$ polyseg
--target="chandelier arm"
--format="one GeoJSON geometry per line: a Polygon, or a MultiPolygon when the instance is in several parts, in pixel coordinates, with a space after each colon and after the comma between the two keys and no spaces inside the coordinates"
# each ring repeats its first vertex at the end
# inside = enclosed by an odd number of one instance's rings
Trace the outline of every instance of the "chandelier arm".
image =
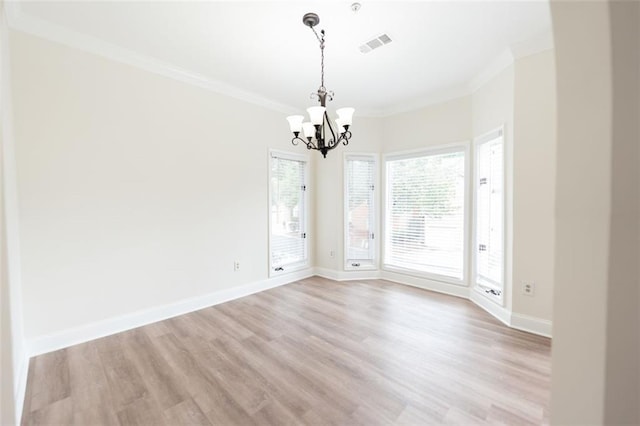
{"type": "Polygon", "coordinates": [[[318,150],[319,148],[311,141],[304,141],[308,149],[318,150]]]}
{"type": "Polygon", "coordinates": [[[335,148],[340,145],[337,143],[331,146],[327,146],[327,150],[329,150],[327,151],[335,149],[335,148]]]}
{"type": "Polygon", "coordinates": [[[340,142],[342,142],[344,146],[348,145],[350,136],[346,137],[346,132],[345,134],[340,136],[337,141],[333,146],[327,148],[330,150],[334,149],[335,148],[340,145],[340,142]]]}
{"type": "Polygon", "coordinates": [[[351,131],[350,130],[346,130],[341,139],[343,143],[343,145],[347,146],[352,135],[351,131]]]}
{"type": "MultiPolygon", "coordinates": [[[[337,140],[335,132],[331,124],[331,122],[326,111],[325,109],[324,114],[325,122],[329,128],[332,137],[329,141],[334,142],[333,146],[338,145],[338,140],[337,140]]],[[[329,147],[329,143],[325,142],[325,146],[329,147]]]]}
{"type": "Polygon", "coordinates": [[[298,136],[295,136],[291,141],[294,146],[298,146],[299,142],[303,142],[309,150],[310,149],[319,150],[319,149],[312,141],[308,141],[298,136]]]}

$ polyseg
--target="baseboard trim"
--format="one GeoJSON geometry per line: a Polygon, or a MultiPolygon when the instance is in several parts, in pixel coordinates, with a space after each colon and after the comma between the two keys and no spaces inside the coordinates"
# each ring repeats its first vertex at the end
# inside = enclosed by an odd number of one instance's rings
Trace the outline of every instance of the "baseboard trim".
{"type": "Polygon", "coordinates": [[[470,292],[470,296],[469,299],[475,304],[499,320],[507,326],[511,327],[511,319],[512,313],[503,307],[497,304],[480,293],[474,290],[470,292]]]}
{"type": "Polygon", "coordinates": [[[319,267],[315,267],[314,271],[317,276],[338,281],[360,280],[371,279],[383,279],[400,284],[406,285],[468,299],[481,308],[509,327],[523,331],[551,338],[552,322],[535,317],[514,313],[497,304],[481,294],[465,286],[460,286],[412,276],[390,271],[380,270],[358,271],[342,271],[319,267]]]}
{"type": "Polygon", "coordinates": [[[547,337],[552,338],[552,321],[542,319],[522,314],[512,313],[510,326],[516,329],[535,334],[547,337]]]}
{"type": "Polygon", "coordinates": [[[178,302],[128,314],[42,336],[39,336],[28,341],[29,356],[34,356],[61,349],[103,337],[174,317],[233,300],[273,288],[313,276],[314,272],[313,267],[288,274],[270,278],[232,288],[214,292],[205,295],[182,300],[178,302]]]}
{"type": "Polygon", "coordinates": [[[363,270],[345,271],[341,271],[325,268],[319,267],[315,267],[315,275],[325,278],[334,280],[339,281],[362,280],[373,279],[381,279],[381,274],[379,270],[363,270]]]}
{"type": "MultiPolygon", "coordinates": [[[[516,313],[512,313],[466,287],[449,284],[422,278],[405,275],[394,272],[377,270],[365,271],[339,271],[320,267],[310,268],[228,289],[133,313],[30,339],[27,343],[29,357],[39,355],[142,326],[250,295],[316,275],[338,281],[373,279],[384,279],[401,284],[469,299],[508,326],[513,328],[551,338],[552,328],[551,321],[516,313]]],[[[16,389],[18,400],[23,402],[28,370],[28,359],[26,359],[19,373],[19,381],[16,389]]]]}
{"type": "Polygon", "coordinates": [[[30,358],[27,356],[25,356],[22,361],[16,380],[15,393],[14,395],[15,401],[14,405],[15,409],[14,417],[17,425],[21,424],[23,410],[26,393],[29,365],[30,358]]]}
{"type": "Polygon", "coordinates": [[[412,276],[390,271],[383,270],[381,273],[381,278],[390,281],[427,290],[433,291],[467,299],[469,298],[469,287],[446,283],[424,278],[412,276]]]}
{"type": "Polygon", "coordinates": [[[497,304],[480,293],[475,291],[471,291],[470,300],[509,327],[515,329],[545,337],[552,338],[552,321],[517,313],[512,312],[497,304]]]}

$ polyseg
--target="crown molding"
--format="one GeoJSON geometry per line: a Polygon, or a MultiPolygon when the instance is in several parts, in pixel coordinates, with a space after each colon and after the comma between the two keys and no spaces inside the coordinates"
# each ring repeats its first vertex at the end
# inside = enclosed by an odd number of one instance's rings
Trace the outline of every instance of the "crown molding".
{"type": "Polygon", "coordinates": [[[360,111],[359,115],[370,117],[387,117],[428,107],[471,95],[503,71],[514,64],[516,60],[549,50],[554,48],[552,32],[548,31],[532,39],[511,46],[485,65],[479,73],[467,83],[432,92],[426,96],[417,100],[405,102],[389,108],[360,111]]]}
{"type": "Polygon", "coordinates": [[[397,104],[389,108],[370,110],[360,110],[358,115],[368,117],[388,117],[403,113],[414,111],[440,104],[467,96],[471,94],[466,84],[456,85],[444,89],[433,91],[423,97],[397,104]]]}
{"type": "Polygon", "coordinates": [[[516,60],[554,48],[553,36],[550,30],[530,39],[516,44],[505,50],[491,61],[472,79],[468,82],[468,89],[469,93],[473,93],[510,66],[513,65],[516,60]]]}
{"type": "Polygon", "coordinates": [[[475,92],[504,70],[513,64],[515,59],[510,49],[506,49],[483,68],[468,84],[469,93],[473,93],[475,92]]]}
{"type": "Polygon", "coordinates": [[[511,52],[515,59],[519,59],[524,57],[533,55],[544,51],[554,49],[553,33],[550,30],[540,34],[533,38],[516,44],[511,47],[511,52]]]}
{"type": "Polygon", "coordinates": [[[4,2],[8,24],[11,29],[19,31],[100,56],[136,67],[160,75],[203,88],[210,91],[282,113],[289,114],[296,112],[294,107],[273,101],[253,92],[247,91],[218,80],[214,80],[174,65],[120,46],[106,42],[98,38],[84,34],[21,12],[20,1],[4,2]]]}
{"type": "MultiPolygon", "coordinates": [[[[117,45],[112,44],[98,38],[81,33],[30,15],[22,12],[20,6],[21,0],[13,0],[4,4],[8,24],[10,28],[116,61],[208,90],[223,95],[285,114],[295,114],[300,108],[273,101],[265,97],[218,80],[212,79],[177,66],[117,45]]],[[[504,70],[513,64],[515,60],[553,48],[553,36],[550,30],[532,39],[514,45],[504,51],[491,61],[473,78],[465,83],[429,93],[420,98],[383,108],[359,109],[359,117],[382,118],[417,110],[446,102],[472,94],[504,70]]]]}

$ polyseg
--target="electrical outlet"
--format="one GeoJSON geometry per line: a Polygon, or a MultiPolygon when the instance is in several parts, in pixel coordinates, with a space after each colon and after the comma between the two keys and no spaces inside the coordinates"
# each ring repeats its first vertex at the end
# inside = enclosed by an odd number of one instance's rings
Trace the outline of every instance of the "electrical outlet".
{"type": "Polygon", "coordinates": [[[234,271],[236,272],[240,270],[240,263],[237,259],[235,262],[234,260],[234,271]]]}
{"type": "Polygon", "coordinates": [[[530,296],[534,296],[535,292],[535,283],[533,282],[522,282],[522,293],[525,295],[530,296]]]}
{"type": "Polygon", "coordinates": [[[329,252],[331,258],[334,258],[335,256],[335,252],[334,250],[330,250],[330,254],[329,252]]]}

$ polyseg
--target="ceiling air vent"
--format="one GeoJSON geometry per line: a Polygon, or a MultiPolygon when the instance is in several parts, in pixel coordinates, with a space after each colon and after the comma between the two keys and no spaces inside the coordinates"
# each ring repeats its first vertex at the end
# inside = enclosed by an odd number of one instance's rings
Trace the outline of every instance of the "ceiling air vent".
{"type": "Polygon", "coordinates": [[[391,42],[391,38],[386,34],[382,34],[366,42],[359,47],[360,53],[367,53],[371,52],[371,51],[391,42]]]}

